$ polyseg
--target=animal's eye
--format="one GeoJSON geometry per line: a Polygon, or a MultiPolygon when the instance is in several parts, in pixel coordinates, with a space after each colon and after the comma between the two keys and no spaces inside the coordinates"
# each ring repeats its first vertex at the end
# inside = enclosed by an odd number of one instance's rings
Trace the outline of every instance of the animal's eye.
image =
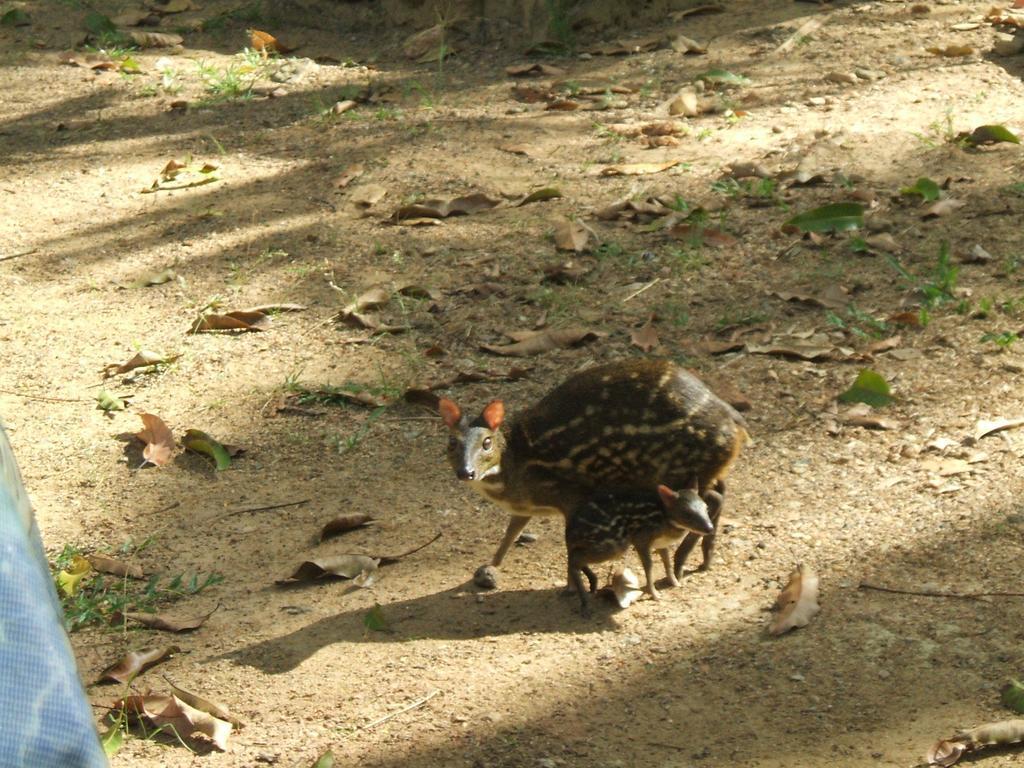
{"type": "Polygon", "coordinates": [[[451,449],[455,449],[458,445],[458,439],[454,436],[450,436],[448,443],[448,447],[451,449]]]}
{"type": "Polygon", "coordinates": [[[489,436],[482,441],[482,446],[485,451],[490,451],[492,444],[492,440],[489,436]]]}

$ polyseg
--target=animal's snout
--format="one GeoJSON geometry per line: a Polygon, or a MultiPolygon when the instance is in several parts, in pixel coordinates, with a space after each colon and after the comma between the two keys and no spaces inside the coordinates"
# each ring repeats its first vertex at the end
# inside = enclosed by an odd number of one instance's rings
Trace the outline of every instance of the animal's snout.
{"type": "Polygon", "coordinates": [[[456,476],[461,480],[471,481],[475,479],[476,472],[472,469],[465,467],[461,467],[456,470],[456,476]]]}

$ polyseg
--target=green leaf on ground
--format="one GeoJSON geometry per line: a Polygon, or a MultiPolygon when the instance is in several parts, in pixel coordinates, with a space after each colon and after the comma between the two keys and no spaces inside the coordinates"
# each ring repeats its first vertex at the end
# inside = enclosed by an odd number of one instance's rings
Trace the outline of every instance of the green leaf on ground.
{"type": "Polygon", "coordinates": [[[363,622],[367,630],[372,631],[390,631],[390,624],[384,615],[380,604],[375,603],[373,607],[364,615],[363,622]]]}
{"type": "Polygon", "coordinates": [[[863,215],[864,207],[856,203],[836,203],[827,205],[804,212],[793,217],[784,223],[784,229],[794,229],[804,232],[836,232],[859,228],[864,225],[863,215]]]}
{"type": "Polygon", "coordinates": [[[1011,678],[1007,684],[1001,689],[1001,701],[1006,706],[1017,713],[1024,714],[1024,684],[1017,680],[1011,678]]]}
{"type": "Polygon", "coordinates": [[[870,369],[862,369],[851,387],[837,397],[839,401],[851,403],[860,402],[875,408],[883,407],[891,403],[895,399],[891,396],[889,385],[881,375],[870,369]]]}
{"type": "Polygon", "coordinates": [[[328,750],[321,755],[312,766],[311,768],[334,768],[335,764],[335,759],[332,751],[328,750]]]}
{"type": "Polygon", "coordinates": [[[214,459],[217,471],[227,470],[231,464],[231,455],[226,447],[204,432],[194,429],[188,429],[185,434],[182,443],[186,450],[206,455],[214,459]]]}
{"type": "Polygon", "coordinates": [[[903,195],[918,195],[926,202],[931,202],[939,199],[940,195],[940,189],[938,184],[932,180],[926,177],[920,177],[913,186],[904,187],[899,191],[903,195]]]}
{"type": "Polygon", "coordinates": [[[968,135],[964,137],[965,141],[972,145],[992,144],[997,143],[1004,142],[1016,144],[1020,144],[1020,138],[1003,125],[984,125],[978,127],[968,135]]]}
{"type": "Polygon", "coordinates": [[[106,412],[119,411],[125,410],[126,404],[125,400],[117,397],[105,389],[101,389],[96,398],[98,410],[102,410],[106,412]]]}

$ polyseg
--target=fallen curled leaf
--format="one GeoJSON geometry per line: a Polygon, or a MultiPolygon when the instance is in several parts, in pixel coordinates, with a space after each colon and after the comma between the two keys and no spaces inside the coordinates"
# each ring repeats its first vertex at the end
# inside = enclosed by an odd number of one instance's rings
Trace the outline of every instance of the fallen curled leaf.
{"type": "Polygon", "coordinates": [[[114,682],[127,684],[140,674],[151,667],[164,661],[181,650],[176,646],[166,646],[142,651],[133,651],[128,653],[112,665],[101,672],[97,682],[114,682]]]}
{"type": "Polygon", "coordinates": [[[74,555],[68,568],[57,573],[56,578],[57,585],[62,596],[71,597],[76,594],[82,581],[92,574],[93,570],[90,561],[81,555],[74,555]]]}
{"type": "Polygon", "coordinates": [[[349,186],[353,181],[365,172],[364,165],[356,163],[347,168],[335,179],[333,183],[336,188],[342,189],[349,186]]]}
{"type": "Polygon", "coordinates": [[[481,345],[482,349],[493,354],[505,356],[517,356],[522,357],[534,355],[562,348],[575,347],[604,337],[608,334],[591,330],[576,328],[567,329],[548,329],[521,335],[520,339],[511,345],[481,345]]]}
{"type": "Polygon", "coordinates": [[[935,765],[947,768],[958,762],[960,758],[967,750],[966,745],[960,742],[949,740],[941,740],[930,748],[926,755],[926,760],[929,765],[935,765]]]}
{"type": "Polygon", "coordinates": [[[562,194],[558,188],[550,187],[545,187],[533,191],[522,197],[510,203],[514,207],[518,207],[529,203],[561,198],[562,194]]]}
{"type": "Polygon", "coordinates": [[[180,738],[190,738],[198,734],[205,736],[221,751],[226,751],[228,740],[232,731],[232,724],[188,704],[175,695],[152,694],[127,696],[115,704],[113,709],[114,713],[125,712],[135,720],[144,720],[154,727],[171,729],[180,738]]]}
{"type": "Polygon", "coordinates": [[[839,359],[843,356],[835,346],[823,346],[815,344],[785,343],[773,343],[768,345],[746,344],[746,350],[752,354],[762,354],[809,361],[818,361],[830,359],[839,359]]]}
{"type": "Polygon", "coordinates": [[[577,283],[593,270],[593,266],[571,259],[557,264],[548,265],[543,268],[544,276],[542,281],[561,285],[577,283]]]}
{"type": "Polygon", "coordinates": [[[125,619],[136,622],[151,629],[179,633],[192,631],[202,626],[219,607],[219,605],[208,613],[199,616],[185,617],[178,617],[161,614],[138,612],[128,612],[122,615],[125,619]]]}
{"type": "Polygon", "coordinates": [[[961,45],[953,44],[943,47],[929,47],[925,49],[934,55],[945,57],[961,57],[968,56],[974,53],[974,48],[968,45],[961,45]]]}
{"type": "Polygon", "coordinates": [[[179,358],[181,354],[163,355],[147,350],[140,350],[136,355],[124,363],[118,364],[109,364],[102,369],[104,378],[129,372],[139,368],[170,364],[179,358]]]}
{"type": "Polygon", "coordinates": [[[256,313],[269,314],[287,312],[298,312],[307,310],[307,306],[295,303],[271,303],[246,308],[240,311],[246,313],[256,313]]]}
{"type": "Polygon", "coordinates": [[[305,561],[289,576],[274,583],[282,586],[305,582],[311,582],[333,577],[350,580],[357,586],[363,587],[370,586],[375,580],[380,559],[358,554],[343,554],[305,561]]]}
{"type": "Polygon", "coordinates": [[[175,270],[169,268],[152,274],[144,276],[132,283],[132,287],[140,288],[145,287],[150,287],[164,284],[174,280],[177,276],[175,270]]]}
{"type": "Polygon", "coordinates": [[[401,333],[409,330],[410,326],[402,325],[390,325],[382,322],[374,317],[360,313],[342,310],[335,317],[336,320],[350,327],[368,330],[378,333],[401,333]]]}
{"type": "Polygon", "coordinates": [[[860,403],[849,409],[839,416],[839,421],[846,425],[879,430],[898,430],[899,424],[892,420],[875,415],[867,404],[860,403]]]}
{"type": "Polygon", "coordinates": [[[231,713],[229,709],[224,705],[178,687],[167,676],[162,677],[176,697],[195,709],[205,712],[221,720],[227,721],[236,729],[242,729],[244,725],[243,721],[231,713]]]}
{"type": "Polygon", "coordinates": [[[673,160],[660,163],[636,163],[609,165],[599,170],[599,175],[604,176],[627,175],[643,175],[659,173],[677,166],[681,162],[678,160],[673,160]]]}
{"type": "Polygon", "coordinates": [[[525,64],[507,66],[505,70],[508,75],[512,77],[538,77],[542,76],[551,77],[560,77],[565,74],[565,70],[549,64],[543,63],[529,63],[525,64]]]}
{"type": "Polygon", "coordinates": [[[819,581],[817,576],[809,566],[801,564],[792,573],[789,581],[776,600],[774,608],[777,612],[768,629],[769,634],[776,636],[783,634],[795,628],[806,626],[820,610],[817,600],[819,588],[819,581]]]}
{"type": "Polygon", "coordinates": [[[697,245],[705,244],[716,248],[731,247],[737,244],[738,240],[730,234],[718,228],[681,223],[668,228],[664,231],[670,236],[681,239],[685,239],[697,245]]]}
{"type": "Polygon", "coordinates": [[[683,35],[677,35],[670,43],[673,50],[679,53],[686,54],[704,54],[708,51],[705,46],[683,35]]]}
{"type": "Polygon", "coordinates": [[[468,195],[447,200],[431,199],[399,208],[392,216],[393,220],[400,221],[407,219],[428,218],[446,218],[451,216],[472,214],[491,209],[499,205],[502,201],[479,192],[468,195]]]}
{"type": "Polygon", "coordinates": [[[658,335],[652,324],[652,318],[647,321],[642,327],[631,332],[631,343],[637,347],[643,352],[648,353],[660,345],[660,341],[658,335]]]}
{"type": "Polygon", "coordinates": [[[374,521],[373,517],[364,513],[339,516],[333,519],[324,525],[320,533],[319,539],[320,543],[330,538],[336,537],[353,530],[371,525],[374,521]]]}
{"type": "Polygon", "coordinates": [[[889,323],[911,327],[922,327],[922,320],[920,312],[910,311],[904,311],[889,316],[886,321],[889,323]]]}
{"type": "Polygon", "coordinates": [[[566,251],[581,252],[589,250],[590,230],[578,221],[570,219],[563,219],[555,223],[553,238],[557,249],[566,251]]]}
{"type": "Polygon", "coordinates": [[[93,570],[97,572],[113,575],[123,578],[144,579],[145,575],[141,566],[135,564],[131,564],[102,555],[96,554],[87,556],[87,559],[93,570]]]}
{"type": "Polygon", "coordinates": [[[902,338],[897,335],[874,342],[867,347],[866,352],[869,354],[877,354],[898,348],[902,342],[902,338]]]}
{"type": "Polygon", "coordinates": [[[843,309],[848,305],[849,299],[839,286],[834,286],[834,291],[827,289],[819,296],[809,295],[787,291],[774,291],[770,295],[787,302],[805,304],[809,306],[830,309],[843,309]]]}
{"type": "Polygon", "coordinates": [[[136,433],[136,437],[145,444],[143,451],[143,456],[146,462],[158,466],[162,466],[169,462],[175,450],[175,441],[171,431],[159,416],[147,413],[139,414],[144,426],[140,432],[136,433]]]}
{"type": "Polygon", "coordinates": [[[574,111],[582,108],[583,105],[579,102],[571,99],[558,98],[548,102],[545,108],[546,110],[555,111],[574,111]]]}
{"type": "Polygon", "coordinates": [[[599,590],[599,594],[609,597],[620,609],[625,609],[642,597],[644,593],[640,586],[638,577],[628,568],[619,567],[614,573],[609,584],[599,590]]]}
{"type": "Polygon", "coordinates": [[[217,331],[265,331],[272,322],[270,317],[262,312],[233,311],[224,314],[212,313],[206,313],[199,316],[193,324],[189,332],[194,333],[217,331]]]}
{"type": "Polygon", "coordinates": [[[953,198],[946,198],[936,202],[927,208],[920,218],[927,219],[947,216],[954,212],[965,205],[963,201],[953,198]]]}
{"type": "Polygon", "coordinates": [[[619,55],[628,55],[656,50],[666,42],[666,37],[663,33],[644,37],[622,40],[617,40],[613,42],[596,46],[588,49],[587,53],[594,55],[610,56],[619,55]]]}
{"type": "Polygon", "coordinates": [[[1015,418],[1013,419],[979,420],[975,426],[974,439],[979,440],[984,437],[1000,431],[1024,426],[1024,418],[1015,418]]]}
{"type": "Polygon", "coordinates": [[[214,460],[218,472],[228,469],[231,463],[231,454],[225,446],[205,432],[195,429],[187,429],[182,441],[183,447],[188,451],[208,456],[214,460]]]}

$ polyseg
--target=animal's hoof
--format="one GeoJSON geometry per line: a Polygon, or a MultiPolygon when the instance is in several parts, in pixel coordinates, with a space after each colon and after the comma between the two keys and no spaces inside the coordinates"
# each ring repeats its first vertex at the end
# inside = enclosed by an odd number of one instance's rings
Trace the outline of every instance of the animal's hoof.
{"type": "Polygon", "coordinates": [[[473,577],[473,583],[478,587],[485,590],[492,590],[497,587],[498,579],[498,570],[492,565],[484,565],[477,569],[473,577]]]}

